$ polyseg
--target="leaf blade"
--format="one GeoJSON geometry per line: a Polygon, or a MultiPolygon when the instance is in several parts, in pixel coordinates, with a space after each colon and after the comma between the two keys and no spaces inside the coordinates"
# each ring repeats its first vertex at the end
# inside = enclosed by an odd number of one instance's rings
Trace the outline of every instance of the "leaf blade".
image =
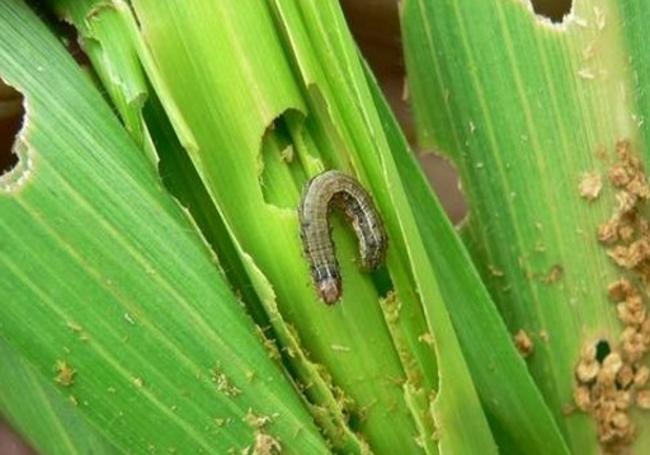
{"type": "Polygon", "coordinates": [[[21,91],[26,99],[26,125],[19,138],[21,157],[32,168],[20,188],[0,192],[2,242],[0,260],[4,267],[0,279],[0,293],[13,297],[2,307],[2,337],[45,375],[75,371],[66,381],[78,401],[90,403],[81,410],[96,425],[109,428],[110,442],[123,449],[147,449],[152,442],[169,448],[181,443],[189,447],[223,451],[254,442],[256,432],[265,431],[282,441],[287,449],[328,452],[313,424],[298,432],[310,420],[297,394],[267,356],[255,334],[254,327],[235,300],[215,266],[212,257],[185,214],[164,191],[148,160],[140,153],[99,96],[49,32],[22,3],[0,5],[1,76],[21,91]],[[279,413],[267,430],[254,429],[244,421],[249,409],[261,414],[279,413]],[[223,430],[215,421],[216,417],[229,421],[223,430]],[[222,435],[215,439],[212,430],[222,435]]]}

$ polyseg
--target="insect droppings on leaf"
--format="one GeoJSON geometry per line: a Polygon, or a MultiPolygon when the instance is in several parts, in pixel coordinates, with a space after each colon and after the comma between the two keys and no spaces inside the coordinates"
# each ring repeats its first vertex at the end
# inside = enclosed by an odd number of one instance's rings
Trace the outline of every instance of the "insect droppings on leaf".
{"type": "Polygon", "coordinates": [[[75,377],[77,372],[74,368],[72,368],[68,362],[64,360],[57,360],[55,366],[56,375],[55,378],[55,382],[56,382],[63,387],[70,387],[74,382],[75,377]]]}
{"type": "Polygon", "coordinates": [[[597,199],[602,189],[602,180],[600,174],[594,172],[584,173],[579,185],[579,190],[580,196],[589,201],[593,201],[597,199]]]}
{"type": "Polygon", "coordinates": [[[514,335],[515,346],[524,358],[529,357],[533,353],[534,347],[533,341],[527,333],[527,332],[521,329],[514,335]]]}
{"type": "Polygon", "coordinates": [[[597,240],[607,248],[607,256],[626,274],[608,285],[607,294],[615,306],[617,316],[622,325],[619,344],[612,346],[603,340],[586,343],[574,371],[576,383],[574,390],[574,400],[577,410],[590,414],[595,421],[598,439],[605,451],[616,452],[626,449],[633,441],[637,432],[630,414],[630,409],[650,409],[650,392],[645,388],[650,376],[650,369],[643,364],[645,355],[650,351],[650,320],[646,303],[650,296],[646,290],[650,280],[650,223],[644,214],[646,202],[650,199],[650,190],[641,160],[633,154],[629,140],[617,141],[615,153],[617,158],[608,171],[608,182],[617,192],[615,196],[615,206],[609,219],[597,228],[597,240]],[[604,342],[607,350],[598,349],[604,342]]]}

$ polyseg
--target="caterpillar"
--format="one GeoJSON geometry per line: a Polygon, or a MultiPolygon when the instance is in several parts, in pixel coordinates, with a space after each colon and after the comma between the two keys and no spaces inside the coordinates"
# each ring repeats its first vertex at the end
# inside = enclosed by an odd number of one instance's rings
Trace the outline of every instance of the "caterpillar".
{"type": "Polygon", "coordinates": [[[383,223],[371,197],[355,178],[336,170],[328,170],[314,177],[305,185],[298,211],[300,226],[300,234],[305,254],[310,266],[311,275],[318,294],[327,305],[334,305],[342,296],[342,286],[339,266],[335,253],[328,216],[332,208],[340,209],[352,225],[358,239],[361,265],[365,269],[372,269],[377,267],[383,262],[387,245],[387,238],[383,223]]]}

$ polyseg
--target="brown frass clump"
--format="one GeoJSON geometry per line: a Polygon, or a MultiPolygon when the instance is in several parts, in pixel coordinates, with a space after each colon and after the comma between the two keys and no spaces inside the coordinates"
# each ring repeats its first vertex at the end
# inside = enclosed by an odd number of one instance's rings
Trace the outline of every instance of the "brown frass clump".
{"type": "Polygon", "coordinates": [[[223,394],[228,397],[235,397],[241,394],[241,390],[233,384],[232,384],[230,380],[219,368],[220,367],[216,367],[211,370],[211,377],[212,381],[215,385],[217,390],[223,394]]]}
{"type": "Polygon", "coordinates": [[[602,360],[598,358],[595,343],[589,343],[582,351],[575,373],[577,385],[574,391],[574,401],[576,406],[580,411],[588,413],[596,420],[598,440],[607,450],[612,451],[630,444],[634,438],[636,429],[629,415],[629,411],[634,402],[637,390],[633,382],[625,378],[634,373],[635,366],[626,362],[621,354],[615,351],[610,352],[602,360]]]}
{"type": "Polygon", "coordinates": [[[55,378],[55,382],[56,382],[63,387],[69,387],[73,385],[75,378],[76,374],[76,370],[70,366],[69,362],[62,360],[57,360],[55,366],[56,375],[55,378]]]}
{"type": "Polygon", "coordinates": [[[596,420],[598,439],[606,452],[618,452],[631,443],[637,431],[630,417],[630,409],[650,409],[650,391],[647,387],[650,371],[642,362],[650,347],[650,322],[647,309],[647,289],[650,284],[650,223],[643,215],[642,208],[650,196],[650,189],[641,161],[632,153],[629,141],[621,140],[616,145],[616,161],[611,167],[608,174],[610,184],[616,189],[616,206],[610,218],[598,227],[597,238],[607,249],[607,255],[629,276],[620,278],[608,286],[608,298],[615,304],[617,317],[622,324],[622,328],[618,344],[614,345],[604,340],[587,343],[582,351],[574,372],[576,383],[574,394],[575,405],[579,410],[590,414],[596,420]]]}
{"type": "Polygon", "coordinates": [[[527,332],[521,329],[514,335],[515,346],[524,358],[528,357],[532,354],[534,350],[534,346],[533,342],[527,332]]]}
{"type": "Polygon", "coordinates": [[[578,188],[579,190],[580,196],[589,201],[593,201],[597,199],[599,195],[602,188],[602,180],[600,174],[592,172],[590,172],[583,175],[578,188]]]}

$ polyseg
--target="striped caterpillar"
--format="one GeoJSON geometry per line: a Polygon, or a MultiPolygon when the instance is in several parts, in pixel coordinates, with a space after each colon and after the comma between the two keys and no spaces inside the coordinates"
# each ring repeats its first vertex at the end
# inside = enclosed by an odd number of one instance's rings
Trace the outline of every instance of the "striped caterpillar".
{"type": "Polygon", "coordinates": [[[306,184],[299,207],[300,233],[306,257],[310,265],[312,278],[318,294],[326,304],[331,305],[341,299],[342,287],[339,265],[335,255],[335,249],[331,236],[328,214],[333,207],[342,211],[351,223],[358,239],[361,263],[363,269],[374,269],[383,262],[387,245],[387,238],[382,221],[368,192],[353,178],[337,170],[329,170],[317,175],[306,184]]]}

